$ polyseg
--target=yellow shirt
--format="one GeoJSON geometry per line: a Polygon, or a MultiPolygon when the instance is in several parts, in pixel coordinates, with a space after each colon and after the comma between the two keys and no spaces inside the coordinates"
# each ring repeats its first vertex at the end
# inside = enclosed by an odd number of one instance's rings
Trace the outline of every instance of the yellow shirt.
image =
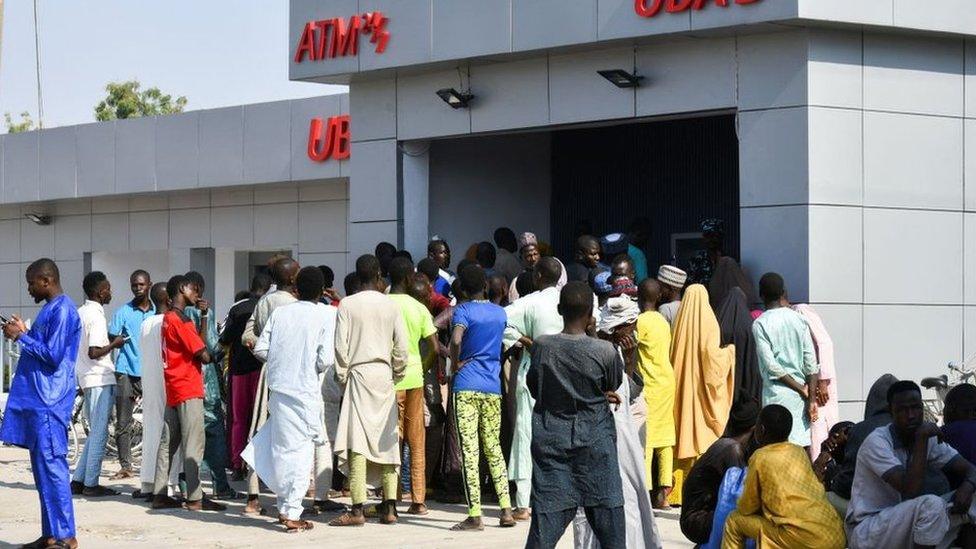
{"type": "Polygon", "coordinates": [[[670,324],[663,315],[655,311],[649,311],[638,315],[636,326],[636,337],[638,345],[638,366],[644,382],[643,394],[647,405],[646,432],[646,445],[651,448],[669,447],[675,445],[675,426],[674,415],[675,381],[674,371],[670,361],[671,335],[670,324]]]}
{"type": "MultiPolygon", "coordinates": [[[[813,472],[808,455],[803,448],[787,442],[782,442],[760,448],[750,458],[742,495],[738,502],[737,511],[743,515],[761,515],[776,526],[779,532],[770,532],[770,539],[758,539],[758,546],[765,548],[780,546],[788,541],[787,546],[820,547],[825,548],[844,547],[846,537],[840,517],[826,499],[824,488],[813,472]]],[[[766,538],[765,532],[761,537],[766,538]]]]}

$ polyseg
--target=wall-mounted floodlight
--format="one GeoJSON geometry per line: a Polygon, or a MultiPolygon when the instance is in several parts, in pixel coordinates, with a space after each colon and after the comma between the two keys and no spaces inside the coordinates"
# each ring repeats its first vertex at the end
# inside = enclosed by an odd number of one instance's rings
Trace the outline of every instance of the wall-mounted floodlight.
{"type": "Polygon", "coordinates": [[[619,88],[635,88],[639,86],[641,81],[644,77],[626,71],[621,69],[610,69],[608,70],[601,70],[597,71],[600,75],[619,88]]]}
{"type": "Polygon", "coordinates": [[[51,217],[47,215],[38,214],[34,213],[28,213],[24,216],[36,224],[43,226],[51,224],[51,217]]]}
{"type": "Polygon", "coordinates": [[[455,109],[467,108],[470,101],[474,99],[474,95],[467,91],[460,92],[453,88],[445,88],[437,91],[436,94],[445,102],[450,106],[455,109]]]}

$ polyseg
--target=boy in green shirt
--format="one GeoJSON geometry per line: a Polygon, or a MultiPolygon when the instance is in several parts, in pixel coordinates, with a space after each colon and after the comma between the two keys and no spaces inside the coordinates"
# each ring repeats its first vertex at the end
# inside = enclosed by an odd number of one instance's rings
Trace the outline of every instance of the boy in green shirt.
{"type": "Polygon", "coordinates": [[[426,490],[426,480],[425,457],[426,437],[424,413],[423,365],[425,361],[420,352],[420,340],[427,340],[427,355],[435,355],[439,347],[434,324],[429,310],[422,304],[407,293],[414,270],[413,263],[404,257],[397,257],[390,263],[389,270],[391,285],[389,295],[400,309],[408,335],[408,360],[404,378],[395,385],[399,414],[399,427],[401,446],[405,440],[410,449],[409,469],[411,484],[410,489],[412,502],[408,514],[424,515],[428,512],[425,504],[426,490]]]}

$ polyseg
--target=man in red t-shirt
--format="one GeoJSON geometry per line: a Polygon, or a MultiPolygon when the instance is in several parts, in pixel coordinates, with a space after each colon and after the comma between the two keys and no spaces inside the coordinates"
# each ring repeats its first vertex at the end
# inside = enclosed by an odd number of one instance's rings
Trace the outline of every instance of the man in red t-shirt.
{"type": "MultiPolygon", "coordinates": [[[[196,288],[185,276],[177,275],[168,280],[167,291],[172,307],[164,314],[161,332],[166,398],[165,422],[168,429],[164,429],[161,446],[169,451],[160,451],[157,458],[152,507],[156,509],[180,507],[180,503],[167,495],[167,480],[169,476],[169,463],[181,444],[184,451],[184,472],[186,479],[186,503],[182,506],[189,510],[226,510],[225,506],[203,498],[199,469],[203,458],[205,442],[204,415],[204,389],[202,365],[212,361],[205,342],[206,330],[198,331],[194,322],[184,314],[184,307],[196,304],[199,298],[196,288]]],[[[201,326],[207,327],[208,310],[202,312],[203,320],[201,326]]]]}

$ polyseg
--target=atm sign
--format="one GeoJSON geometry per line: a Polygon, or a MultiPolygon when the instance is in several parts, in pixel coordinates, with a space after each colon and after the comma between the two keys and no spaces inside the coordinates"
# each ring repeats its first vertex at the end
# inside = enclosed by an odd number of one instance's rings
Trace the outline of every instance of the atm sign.
{"type": "Polygon", "coordinates": [[[641,17],[650,18],[654,17],[663,11],[667,13],[678,13],[685,12],[689,10],[702,10],[708,5],[713,4],[720,7],[727,8],[732,4],[743,5],[751,4],[759,2],[761,0],[635,0],[634,4],[636,14],[641,17]]]}
{"type": "Polygon", "coordinates": [[[386,28],[389,19],[380,11],[366,13],[354,15],[348,19],[336,18],[308,21],[304,27],[293,57],[294,62],[301,63],[306,60],[317,61],[345,56],[358,56],[359,40],[360,34],[368,36],[370,43],[374,44],[376,53],[380,54],[385,51],[391,34],[386,28]]]}

